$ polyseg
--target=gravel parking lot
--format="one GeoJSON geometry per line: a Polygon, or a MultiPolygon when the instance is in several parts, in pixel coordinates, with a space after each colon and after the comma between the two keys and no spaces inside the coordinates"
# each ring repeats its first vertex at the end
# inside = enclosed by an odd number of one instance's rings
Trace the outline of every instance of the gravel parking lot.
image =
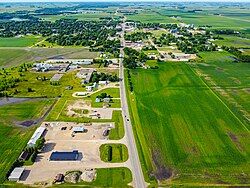
{"type": "Polygon", "coordinates": [[[26,184],[32,184],[40,182],[52,182],[53,178],[59,173],[64,173],[71,170],[83,170],[87,168],[99,168],[118,167],[125,166],[126,163],[107,163],[103,162],[100,158],[99,147],[103,144],[113,142],[103,135],[103,130],[114,127],[114,123],[95,123],[87,125],[74,123],[70,122],[45,122],[41,125],[47,128],[47,132],[45,138],[46,142],[42,152],[37,155],[36,162],[31,166],[26,166],[25,168],[26,170],[20,182],[26,184]],[[80,154],[78,160],[74,161],[49,161],[49,157],[53,151],[71,151],[74,150],[78,150],[80,154]],[[81,133],[76,133],[72,137],[72,128],[76,126],[83,126],[88,130],[81,133]]]}

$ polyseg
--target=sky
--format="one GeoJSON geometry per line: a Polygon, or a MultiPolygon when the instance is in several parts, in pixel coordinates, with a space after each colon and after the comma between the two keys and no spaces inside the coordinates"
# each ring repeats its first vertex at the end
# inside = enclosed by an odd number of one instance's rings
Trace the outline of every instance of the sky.
{"type": "Polygon", "coordinates": [[[188,2],[192,1],[199,2],[250,2],[250,0],[117,0],[119,1],[115,0],[0,0],[0,2],[113,2],[111,1],[118,2],[118,1],[125,2],[154,2],[158,1],[162,2],[166,2],[170,1],[175,2],[188,2]]]}

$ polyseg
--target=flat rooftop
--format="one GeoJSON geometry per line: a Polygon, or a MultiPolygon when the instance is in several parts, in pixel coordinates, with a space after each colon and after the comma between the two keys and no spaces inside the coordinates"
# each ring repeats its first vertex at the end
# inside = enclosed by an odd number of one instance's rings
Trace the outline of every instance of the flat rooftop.
{"type": "Polygon", "coordinates": [[[20,167],[16,167],[11,173],[9,177],[8,178],[9,180],[14,179],[20,179],[21,176],[25,169],[26,168],[20,167]]]}
{"type": "Polygon", "coordinates": [[[70,161],[77,160],[79,155],[79,154],[78,150],[75,150],[71,151],[63,151],[59,152],[59,151],[52,152],[51,157],[50,155],[50,160],[53,161],[70,161]]]}

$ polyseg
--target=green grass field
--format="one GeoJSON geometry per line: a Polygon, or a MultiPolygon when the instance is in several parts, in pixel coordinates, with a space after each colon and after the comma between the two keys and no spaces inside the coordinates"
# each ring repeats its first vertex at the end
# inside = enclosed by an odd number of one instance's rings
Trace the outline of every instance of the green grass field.
{"type": "MultiPolygon", "coordinates": [[[[96,97],[101,94],[103,93],[107,93],[107,95],[109,95],[115,99],[112,99],[112,102],[109,103],[111,108],[120,108],[121,106],[120,99],[117,99],[121,97],[120,96],[119,88],[106,88],[91,95],[89,98],[91,101],[91,106],[94,107],[98,108],[102,108],[104,104],[103,102],[98,102],[100,103],[95,102],[96,97]]],[[[86,99],[88,99],[87,97],[86,99]]]]}
{"type": "Polygon", "coordinates": [[[125,133],[124,130],[123,118],[122,117],[121,111],[115,110],[117,111],[113,111],[112,117],[112,121],[116,122],[115,123],[115,128],[110,130],[109,139],[112,140],[118,140],[123,138],[125,133]]]}
{"type": "MultiPolygon", "coordinates": [[[[193,12],[187,12],[187,10],[166,9],[159,9],[158,12],[163,16],[169,17],[174,16],[179,18],[176,19],[180,22],[183,22],[189,24],[193,24],[197,26],[201,26],[208,25],[213,27],[211,28],[227,28],[230,26],[231,29],[241,30],[247,28],[249,28],[249,22],[247,19],[235,18],[230,17],[226,16],[213,15],[213,13],[219,13],[219,9],[215,10],[207,10],[203,12],[191,13],[193,12]]],[[[233,13],[235,13],[235,10],[232,10],[233,13]]]]}
{"type": "Polygon", "coordinates": [[[0,47],[26,47],[31,46],[42,40],[43,38],[39,36],[26,36],[22,37],[18,37],[20,38],[15,37],[11,38],[0,38],[0,47]]]}
{"type": "Polygon", "coordinates": [[[201,15],[197,14],[195,15],[181,15],[181,19],[179,20],[183,21],[188,24],[193,24],[197,26],[201,26],[208,25],[212,26],[212,28],[228,28],[229,24],[230,26],[230,28],[242,30],[240,29],[248,28],[249,26],[249,21],[237,20],[226,17],[214,15],[201,15]]]}
{"type": "Polygon", "coordinates": [[[249,76],[250,72],[250,65],[247,63],[236,63],[234,62],[234,58],[230,53],[226,52],[222,51],[224,52],[204,52],[199,54],[205,62],[205,64],[197,64],[197,66],[207,74],[211,75],[216,82],[220,87],[249,87],[250,85],[250,80],[249,76]]]}
{"type": "Polygon", "coordinates": [[[124,162],[128,160],[128,151],[126,146],[122,144],[104,144],[99,147],[100,152],[100,157],[102,161],[106,162],[115,163],[124,162]]]}
{"type": "MultiPolygon", "coordinates": [[[[57,97],[62,95],[65,90],[66,86],[71,85],[76,91],[83,90],[82,85],[81,87],[80,79],[75,77],[76,72],[75,71],[64,74],[60,81],[59,80],[60,85],[51,85],[50,82],[51,77],[56,73],[48,72],[44,73],[40,72],[34,72],[30,71],[22,72],[22,76],[19,75],[18,68],[13,68],[11,69],[5,69],[5,71],[9,74],[5,77],[8,78],[19,78],[24,81],[22,81],[17,83],[15,87],[14,88],[10,88],[7,90],[8,94],[17,97],[41,97],[41,96],[50,98],[53,97],[57,97]],[[44,81],[38,80],[37,77],[44,77],[48,80],[44,81]],[[28,91],[28,88],[30,88],[34,91],[30,92],[28,91]],[[19,92],[14,92],[17,90],[19,92]]],[[[4,76],[0,75],[0,78],[4,78],[5,74],[4,76]]],[[[1,70],[0,73],[2,72],[1,70]]]]}
{"type": "Polygon", "coordinates": [[[212,43],[214,43],[220,46],[226,46],[230,47],[231,46],[239,48],[249,48],[250,46],[250,39],[243,38],[235,36],[226,35],[222,35],[220,36],[224,38],[223,40],[217,40],[212,43]]]}
{"type": "Polygon", "coordinates": [[[45,60],[51,58],[63,58],[70,59],[93,58],[98,57],[99,52],[89,52],[88,48],[72,47],[67,47],[61,48],[63,47],[44,48],[36,47],[32,48],[20,47],[4,47],[0,48],[1,53],[0,54],[0,68],[3,67],[7,67],[19,65],[19,64],[29,62],[40,61],[45,60]]]}
{"type": "Polygon", "coordinates": [[[82,186],[87,187],[108,187],[113,188],[122,187],[120,188],[131,187],[127,185],[132,181],[132,176],[131,171],[127,168],[121,167],[119,168],[105,168],[97,169],[97,175],[96,179],[92,182],[83,182],[83,181],[76,184],[71,184],[67,183],[67,184],[55,185],[52,187],[78,187],[82,186]]]}
{"type": "Polygon", "coordinates": [[[204,83],[192,70],[189,66],[183,63],[172,63],[168,62],[159,64],[159,69],[155,70],[150,69],[146,70],[140,69],[131,71],[132,80],[134,88],[133,94],[128,92],[128,96],[132,118],[133,127],[136,135],[137,146],[146,180],[153,182],[152,174],[160,180],[160,184],[183,185],[189,185],[189,186],[210,184],[249,184],[249,154],[250,150],[249,145],[249,132],[246,127],[227,107],[204,83]],[[170,177],[171,181],[164,181],[170,177]]]}
{"type": "Polygon", "coordinates": [[[139,21],[145,23],[177,23],[179,22],[175,19],[171,18],[170,17],[158,14],[156,12],[150,11],[143,11],[137,14],[132,15],[128,15],[127,18],[128,20],[139,21]]]}
{"type": "Polygon", "coordinates": [[[211,87],[216,91],[218,86],[222,91],[218,90],[217,92],[221,95],[221,97],[231,108],[234,112],[240,114],[239,119],[240,118],[244,121],[249,124],[249,120],[248,122],[246,117],[245,119],[243,114],[247,115],[250,110],[250,100],[249,96],[250,80],[250,67],[249,63],[235,63],[232,55],[226,52],[204,52],[200,54],[205,63],[199,63],[193,68],[197,69],[203,73],[202,79],[206,80],[207,84],[211,87]]]}
{"type": "Polygon", "coordinates": [[[6,173],[14,162],[18,157],[23,149],[26,145],[32,134],[35,129],[35,127],[26,128],[22,128],[14,125],[17,121],[23,121],[27,120],[36,119],[40,117],[46,108],[47,108],[52,104],[52,100],[43,99],[45,100],[36,100],[14,104],[3,106],[0,107],[0,146],[1,144],[0,151],[0,188],[2,183],[3,183],[6,177],[6,173]]]}
{"type": "Polygon", "coordinates": [[[105,12],[99,12],[97,13],[90,13],[74,14],[57,15],[50,15],[38,16],[42,19],[46,21],[50,21],[54,22],[55,21],[63,18],[70,19],[76,19],[86,21],[96,21],[100,20],[101,17],[112,17],[113,15],[114,14],[109,14],[105,12]]]}

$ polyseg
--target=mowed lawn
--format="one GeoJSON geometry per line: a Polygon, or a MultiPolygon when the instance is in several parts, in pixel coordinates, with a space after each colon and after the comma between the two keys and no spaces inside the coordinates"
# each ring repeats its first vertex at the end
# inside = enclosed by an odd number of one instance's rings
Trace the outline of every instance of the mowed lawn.
{"type": "Polygon", "coordinates": [[[43,39],[42,37],[36,36],[27,36],[23,37],[19,37],[5,38],[0,38],[0,47],[26,47],[31,46],[43,39]]]}
{"type": "Polygon", "coordinates": [[[182,184],[197,185],[225,183],[226,184],[240,184],[249,183],[249,175],[250,171],[249,158],[250,149],[249,132],[244,124],[240,122],[220,100],[194,73],[189,66],[183,63],[170,63],[168,62],[159,64],[159,69],[155,70],[147,70],[139,69],[131,71],[132,80],[134,88],[133,94],[128,93],[133,125],[136,135],[137,144],[142,165],[146,180],[149,181],[152,174],[160,180],[162,184],[182,184]],[[172,181],[164,181],[170,177],[172,181]]]}
{"type": "Polygon", "coordinates": [[[28,101],[20,103],[3,106],[0,107],[0,165],[0,186],[6,178],[6,174],[11,166],[18,157],[32,135],[35,127],[28,128],[24,128],[18,127],[14,125],[16,121],[22,121],[34,119],[39,118],[52,103],[52,100],[45,99],[43,100],[36,100],[28,101]]]}

